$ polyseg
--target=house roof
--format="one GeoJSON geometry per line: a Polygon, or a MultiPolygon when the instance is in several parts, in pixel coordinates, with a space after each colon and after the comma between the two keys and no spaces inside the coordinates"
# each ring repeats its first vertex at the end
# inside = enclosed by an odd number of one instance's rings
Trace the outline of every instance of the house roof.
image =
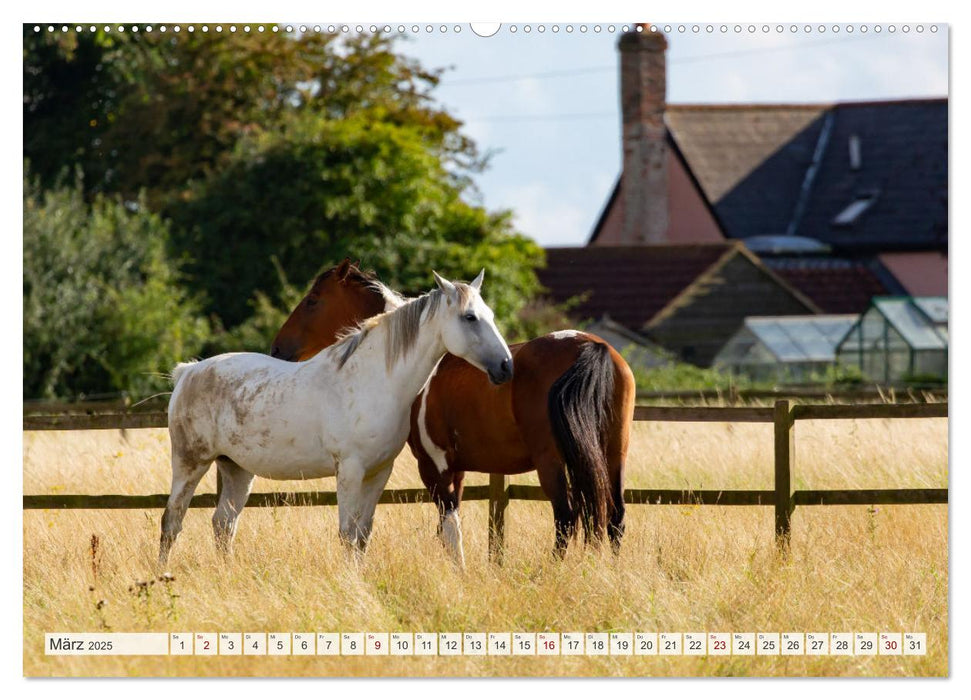
{"type": "Polygon", "coordinates": [[[547,267],[536,271],[541,283],[549,289],[554,301],[562,303],[574,297],[588,295],[571,311],[582,317],[597,319],[605,315],[628,328],[641,328],[704,272],[734,249],[731,243],[722,244],[677,246],[593,247],[548,248],[546,252],[547,267]]]}
{"type": "Polygon", "coordinates": [[[713,274],[734,256],[744,256],[781,286],[800,299],[810,311],[819,311],[818,307],[768,269],[739,243],[727,242],[713,244],[550,248],[546,250],[547,267],[536,271],[541,282],[548,289],[555,302],[560,304],[578,296],[581,300],[570,312],[578,316],[596,319],[608,315],[615,321],[629,328],[640,329],[672,312],[678,301],[688,295],[700,280],[713,274]]]}
{"type": "Polygon", "coordinates": [[[669,105],[665,116],[671,138],[716,214],[727,237],[797,235],[818,239],[841,251],[868,252],[898,250],[947,250],[948,100],[930,99],[812,105],[669,105]],[[834,222],[842,213],[849,222],[834,222]]]}
{"type": "Polygon", "coordinates": [[[843,258],[813,257],[765,257],[761,260],[773,271],[807,296],[827,314],[858,314],[866,310],[874,296],[897,294],[905,291],[891,274],[876,260],[858,260],[843,258]]]}

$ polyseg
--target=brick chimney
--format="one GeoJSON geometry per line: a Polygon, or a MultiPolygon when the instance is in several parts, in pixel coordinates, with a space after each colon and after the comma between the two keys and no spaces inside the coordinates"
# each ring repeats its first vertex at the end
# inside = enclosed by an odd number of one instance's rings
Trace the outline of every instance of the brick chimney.
{"type": "Polygon", "coordinates": [[[621,239],[623,245],[667,243],[668,217],[668,186],[666,130],[663,119],[666,102],[666,39],[661,31],[652,32],[649,24],[636,25],[642,30],[625,33],[619,38],[623,157],[622,191],[623,203],[623,216],[621,239]]]}

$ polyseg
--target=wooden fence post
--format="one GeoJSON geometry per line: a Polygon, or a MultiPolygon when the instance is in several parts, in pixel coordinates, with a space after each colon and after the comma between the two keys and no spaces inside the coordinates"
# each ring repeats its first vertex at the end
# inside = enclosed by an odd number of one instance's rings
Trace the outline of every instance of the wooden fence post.
{"type": "Polygon", "coordinates": [[[775,502],[775,532],[778,546],[785,552],[789,548],[791,529],[791,516],[794,509],[794,503],[792,487],[792,472],[794,461],[794,429],[795,425],[791,403],[787,400],[777,400],[774,406],[774,449],[775,459],[774,480],[775,502]]]}
{"type": "Polygon", "coordinates": [[[509,502],[508,477],[502,474],[491,474],[489,484],[489,560],[501,565],[503,556],[505,511],[509,502]]]}

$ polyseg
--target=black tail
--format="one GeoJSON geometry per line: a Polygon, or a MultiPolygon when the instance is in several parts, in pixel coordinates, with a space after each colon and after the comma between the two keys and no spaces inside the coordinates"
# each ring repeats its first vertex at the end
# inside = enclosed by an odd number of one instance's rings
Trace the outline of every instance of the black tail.
{"type": "Polygon", "coordinates": [[[612,501],[606,456],[607,434],[612,412],[611,401],[614,389],[614,367],[607,344],[590,342],[582,346],[576,362],[553,383],[548,396],[548,411],[553,434],[565,462],[572,509],[582,522],[587,540],[592,536],[599,540],[603,538],[612,501]]]}

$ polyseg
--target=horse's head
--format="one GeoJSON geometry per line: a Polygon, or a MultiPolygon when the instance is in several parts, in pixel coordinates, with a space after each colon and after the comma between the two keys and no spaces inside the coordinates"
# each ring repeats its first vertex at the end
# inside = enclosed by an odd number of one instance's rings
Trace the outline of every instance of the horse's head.
{"type": "Polygon", "coordinates": [[[441,330],[444,343],[448,352],[464,359],[488,375],[493,384],[502,384],[513,377],[513,360],[508,346],[494,324],[494,313],[481,297],[480,290],[484,275],[484,270],[469,284],[449,281],[434,273],[435,279],[445,298],[445,311],[441,313],[442,323],[441,330]]]}
{"type": "Polygon", "coordinates": [[[387,298],[375,284],[375,280],[346,258],[343,262],[319,275],[308,292],[293,311],[273,340],[271,356],[290,361],[300,361],[308,359],[335,342],[344,330],[386,310],[387,298]]]}

